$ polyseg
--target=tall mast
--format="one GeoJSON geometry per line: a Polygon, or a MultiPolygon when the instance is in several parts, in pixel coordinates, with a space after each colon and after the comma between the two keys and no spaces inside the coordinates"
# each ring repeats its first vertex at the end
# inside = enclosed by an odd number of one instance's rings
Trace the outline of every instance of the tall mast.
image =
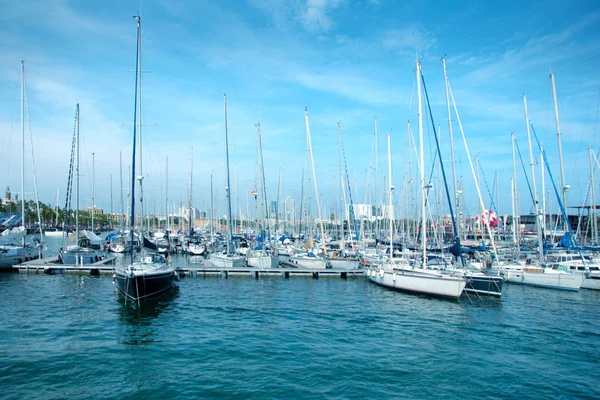
{"type": "Polygon", "coordinates": [[[541,229],[540,213],[536,181],[535,170],[532,146],[531,137],[531,132],[530,123],[527,106],[526,96],[527,95],[523,94],[523,100],[527,134],[529,147],[530,162],[530,166],[532,177],[532,184],[533,190],[535,211],[536,221],[536,226],[538,238],[538,246],[539,258],[541,263],[544,261],[542,232],[541,229]]]}
{"type": "Polygon", "coordinates": [[[192,233],[192,205],[193,183],[193,146],[191,149],[190,167],[189,180],[188,208],[188,214],[189,226],[188,233],[191,237],[192,233]]]}
{"type": "Polygon", "coordinates": [[[166,157],[166,176],[165,197],[165,224],[166,228],[164,229],[168,230],[169,228],[169,222],[168,201],[168,157],[166,157]]]}
{"type": "Polygon", "coordinates": [[[123,184],[122,163],[122,151],[120,151],[120,181],[120,203],[121,219],[120,224],[121,222],[121,229],[124,229],[125,225],[124,215],[125,215],[124,205],[123,192],[123,184]]]}
{"type": "Polygon", "coordinates": [[[310,130],[308,112],[306,107],[305,109],[305,122],[306,128],[307,142],[309,146],[310,157],[313,175],[313,180],[314,182],[316,199],[317,203],[318,215],[320,223],[321,236],[321,240],[323,247],[323,253],[326,254],[326,240],[321,212],[320,200],[318,191],[318,187],[316,177],[312,147],[312,143],[310,134],[310,130]]]}
{"type": "Polygon", "coordinates": [[[393,253],[394,249],[393,242],[393,222],[394,220],[393,205],[392,201],[393,197],[393,191],[394,187],[392,183],[392,172],[391,149],[391,139],[389,131],[387,134],[388,156],[388,163],[389,185],[389,232],[390,254],[390,258],[393,258],[393,253]]]}
{"type": "MultiPolygon", "coordinates": [[[[455,197],[455,209],[458,218],[459,216],[458,206],[459,204],[459,194],[456,185],[456,173],[455,158],[453,140],[452,121],[450,103],[448,84],[448,79],[446,69],[446,65],[445,58],[442,58],[443,69],[444,73],[445,89],[447,106],[448,122],[449,136],[449,140],[451,153],[451,157],[453,180],[453,189],[455,197]]],[[[460,220],[456,227],[458,228],[460,235],[460,220]]]]}
{"type": "MultiPolygon", "coordinates": [[[[554,74],[551,72],[550,77],[552,88],[554,105],[555,117],[557,133],[557,138],[559,154],[560,171],[562,190],[562,201],[566,211],[568,210],[567,199],[567,191],[569,187],[565,182],[564,169],[562,147],[561,135],[559,117],[557,98],[555,80],[554,74]]],[[[565,221],[565,223],[569,223],[569,221],[565,221]]]]}
{"type": "Polygon", "coordinates": [[[92,156],[92,206],[91,217],[92,233],[94,230],[94,225],[95,205],[95,154],[93,151],[92,156]]]}
{"type": "Polygon", "coordinates": [[[214,198],[214,192],[213,179],[213,175],[211,171],[211,189],[210,187],[211,199],[210,203],[211,205],[211,216],[210,223],[211,241],[211,243],[214,238],[213,224],[214,216],[214,202],[213,204],[214,198]]]}
{"type": "Polygon", "coordinates": [[[378,202],[379,194],[377,189],[378,173],[378,130],[377,117],[373,117],[374,119],[374,130],[375,164],[375,171],[374,194],[375,194],[374,198],[376,214],[375,228],[375,237],[377,238],[379,231],[379,215],[378,202]]]}
{"type": "Polygon", "coordinates": [[[590,166],[590,170],[591,206],[589,215],[592,217],[592,226],[591,224],[592,232],[592,240],[594,245],[598,245],[598,237],[597,214],[596,209],[595,186],[594,171],[595,167],[593,163],[594,155],[592,147],[590,147],[589,150],[590,166]]]}
{"type": "Polygon", "coordinates": [[[511,139],[512,155],[513,167],[512,186],[513,208],[513,222],[512,226],[513,234],[513,241],[519,251],[519,232],[520,228],[519,217],[518,218],[519,211],[517,199],[517,190],[516,167],[515,140],[515,133],[511,131],[511,139]]]}
{"type": "Polygon", "coordinates": [[[543,146],[540,146],[540,160],[543,160],[540,164],[541,172],[541,184],[542,188],[541,193],[542,195],[541,210],[542,232],[547,228],[546,219],[546,215],[547,211],[546,206],[546,200],[545,177],[545,167],[543,162],[544,158],[544,150],[543,146]]]}
{"type": "MultiPolygon", "coordinates": [[[[139,66],[140,50],[141,20],[140,16],[134,16],[137,22],[137,40],[136,63],[136,70],[134,104],[133,135],[132,158],[131,169],[132,167],[131,182],[131,189],[130,193],[131,197],[130,228],[130,238],[133,247],[134,239],[135,215],[135,182],[136,178],[135,169],[136,155],[137,119],[138,88],[139,66]]],[[[132,248],[131,259],[133,263],[135,253],[132,248]]],[[[143,237],[141,237],[140,244],[141,248],[143,248],[143,237]]]]}
{"type": "Polygon", "coordinates": [[[76,110],[76,118],[77,124],[76,122],[77,127],[76,132],[76,181],[77,185],[76,198],[76,240],[78,243],[79,237],[79,197],[80,189],[79,158],[79,144],[80,140],[79,133],[79,128],[80,124],[79,117],[79,103],[77,103],[76,110]]]}
{"type": "Polygon", "coordinates": [[[227,102],[226,95],[224,92],[224,103],[225,137],[226,168],[227,177],[226,184],[227,214],[228,212],[227,231],[227,254],[231,254],[230,250],[231,243],[233,239],[232,232],[232,225],[231,204],[230,187],[229,164],[228,140],[227,121],[227,102]]]}
{"type": "Polygon", "coordinates": [[[24,90],[24,62],[25,61],[21,60],[20,81],[20,111],[21,145],[21,225],[25,228],[25,205],[24,192],[25,172],[24,168],[25,160],[25,128],[24,117],[25,119],[24,110],[25,95],[24,90]]]}
{"type": "Polygon", "coordinates": [[[422,107],[421,80],[421,65],[419,60],[416,63],[418,103],[419,138],[420,173],[421,179],[421,189],[422,193],[421,198],[421,231],[422,257],[422,266],[425,267],[427,263],[426,246],[426,198],[427,192],[425,179],[424,162],[424,147],[423,130],[422,107]]]}

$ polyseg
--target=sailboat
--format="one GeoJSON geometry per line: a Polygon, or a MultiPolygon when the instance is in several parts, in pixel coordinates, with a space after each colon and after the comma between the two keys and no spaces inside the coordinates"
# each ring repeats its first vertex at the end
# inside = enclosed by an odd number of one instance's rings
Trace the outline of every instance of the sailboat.
{"type": "MultiPolygon", "coordinates": [[[[412,293],[429,295],[453,299],[458,299],[464,290],[467,281],[466,277],[446,274],[442,271],[428,268],[426,226],[426,197],[428,188],[425,181],[424,160],[424,149],[421,92],[421,64],[418,60],[416,64],[417,80],[418,108],[420,148],[420,169],[422,194],[421,199],[421,232],[422,258],[421,262],[411,262],[405,258],[394,258],[394,252],[390,250],[390,260],[378,266],[372,267],[365,271],[369,280],[377,284],[391,288],[412,293]]],[[[390,243],[393,244],[393,208],[392,197],[393,193],[390,140],[390,136],[388,132],[389,203],[390,209],[389,215],[390,219],[389,227],[390,243]]],[[[454,220],[452,208],[450,208],[452,217],[454,220]]]]}
{"type": "Polygon", "coordinates": [[[75,168],[77,188],[76,195],[76,212],[75,233],[68,236],[75,241],[75,245],[68,245],[60,249],[58,254],[59,260],[62,264],[71,265],[77,265],[92,264],[104,259],[106,255],[103,249],[104,241],[92,232],[86,230],[80,231],[79,228],[79,140],[79,120],[80,112],[79,103],[77,103],[75,116],[74,147],[72,147],[72,154],[69,175],[69,180],[67,194],[67,205],[64,210],[68,210],[70,205],[71,176],[73,169],[73,149],[75,152],[75,168]]]}
{"type": "MultiPolygon", "coordinates": [[[[178,277],[174,268],[161,254],[146,253],[142,247],[138,255],[133,250],[130,264],[121,268],[116,269],[113,277],[119,291],[124,294],[126,298],[138,302],[171,289],[178,277]]],[[[135,186],[136,177],[135,173],[136,159],[136,135],[138,103],[138,88],[141,83],[138,79],[140,73],[141,53],[141,16],[134,16],[137,22],[137,39],[136,68],[133,135],[131,189],[131,203],[130,228],[131,242],[134,243],[135,217],[135,186]]],[[[143,193],[142,186],[142,178],[139,176],[140,186],[140,193],[143,193]]],[[[141,98],[139,104],[141,110],[141,98]]],[[[138,124],[141,126],[141,119],[138,124]]]]}
{"type": "Polygon", "coordinates": [[[24,129],[25,115],[24,111],[25,95],[24,72],[24,63],[21,59],[21,85],[20,89],[21,93],[20,99],[21,115],[21,225],[12,229],[7,229],[0,234],[0,264],[0,269],[9,269],[18,264],[38,257],[38,252],[34,246],[24,242],[27,232],[25,225],[24,171],[25,137],[24,129]]]}
{"type": "MultiPolygon", "coordinates": [[[[267,242],[268,234],[262,235],[262,242],[256,248],[249,250],[246,256],[246,261],[249,267],[262,268],[275,268],[279,266],[279,256],[271,250],[267,251],[267,242]]],[[[261,128],[260,122],[258,122],[257,126],[259,170],[259,179],[262,190],[263,205],[262,210],[263,224],[265,227],[265,232],[268,232],[265,222],[269,220],[268,212],[266,191],[264,169],[263,159],[262,155],[261,128]]]]}
{"type": "Polygon", "coordinates": [[[210,262],[216,267],[223,268],[234,268],[243,267],[244,263],[244,258],[242,256],[234,254],[233,248],[232,217],[231,204],[230,187],[229,164],[228,134],[227,127],[227,100],[225,92],[224,94],[224,109],[225,131],[225,144],[226,166],[226,186],[227,208],[227,226],[226,249],[224,253],[212,253],[209,257],[210,262]]]}

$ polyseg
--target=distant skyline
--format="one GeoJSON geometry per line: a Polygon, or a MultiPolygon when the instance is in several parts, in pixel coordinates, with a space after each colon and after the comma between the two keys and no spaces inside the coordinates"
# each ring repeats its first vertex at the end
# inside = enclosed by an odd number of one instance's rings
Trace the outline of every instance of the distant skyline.
{"type": "MultiPolygon", "coordinates": [[[[29,111],[40,200],[54,205],[57,188],[60,192],[59,206],[63,208],[76,103],[81,106],[81,209],[91,206],[92,151],[95,155],[95,206],[110,212],[110,180],[112,175],[114,212],[120,212],[119,152],[123,153],[123,180],[126,188],[131,155],[136,24],[131,16],[141,11],[142,27],[143,110],[144,172],[147,204],[156,203],[156,209],[165,212],[165,158],[169,158],[169,200],[187,205],[191,150],[193,146],[193,198],[196,209],[209,209],[211,173],[221,213],[225,206],[223,92],[227,92],[232,192],[238,196],[237,210],[245,211],[257,178],[256,122],[260,121],[269,202],[292,197],[299,204],[302,174],[308,174],[303,108],[308,108],[319,191],[328,213],[339,200],[337,121],[341,124],[354,204],[373,201],[375,186],[373,143],[374,116],[379,126],[377,188],[381,201],[387,201],[387,131],[391,134],[393,172],[396,200],[406,191],[409,161],[407,119],[418,141],[415,83],[415,59],[420,58],[440,136],[446,171],[451,178],[447,115],[441,56],[445,56],[449,78],[472,156],[479,155],[485,207],[498,170],[501,214],[511,214],[510,180],[512,175],[511,131],[515,132],[529,175],[529,163],[522,97],[526,93],[530,117],[549,158],[554,179],[560,181],[554,113],[549,73],[555,73],[562,133],[566,183],[570,185],[569,205],[583,203],[589,176],[588,146],[599,150],[600,58],[600,10],[596,1],[508,1],[493,5],[478,1],[438,2],[400,2],[389,0],[247,0],[220,2],[198,2],[189,0],[109,1],[23,0],[19,2],[0,0],[0,180],[2,193],[9,184],[13,195],[20,193],[19,60],[25,61],[29,111]],[[371,199],[365,198],[367,180],[370,184],[371,199]],[[278,188],[280,167],[282,171],[282,189],[278,188]]],[[[467,213],[476,213],[479,207],[457,122],[453,124],[458,176],[462,177],[467,213]]],[[[522,214],[533,208],[520,163],[517,171],[522,214]]],[[[435,149],[430,122],[425,126],[426,176],[430,174],[435,149]]],[[[32,165],[27,128],[26,199],[33,199],[32,165]]],[[[547,201],[556,212],[557,203],[546,175],[547,201]]],[[[413,190],[418,190],[416,155],[412,151],[413,190]]],[[[539,166],[536,173],[541,200],[541,176],[539,166]]]]}

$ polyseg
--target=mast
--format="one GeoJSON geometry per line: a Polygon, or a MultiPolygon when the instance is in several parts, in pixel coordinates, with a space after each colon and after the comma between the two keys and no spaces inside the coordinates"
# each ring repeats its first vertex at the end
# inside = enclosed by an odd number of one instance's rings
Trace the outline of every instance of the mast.
{"type": "Polygon", "coordinates": [[[390,245],[390,258],[393,259],[393,253],[394,249],[393,242],[393,221],[394,217],[393,214],[393,205],[392,201],[393,195],[393,191],[394,187],[392,183],[392,172],[391,149],[391,139],[389,131],[387,134],[388,154],[388,162],[389,184],[389,233],[390,237],[389,241],[390,245]]]}
{"type": "Polygon", "coordinates": [[[124,220],[125,212],[124,208],[123,189],[123,184],[122,163],[122,151],[120,151],[120,158],[119,156],[120,162],[120,166],[119,164],[120,170],[120,197],[121,219],[120,224],[121,222],[121,229],[124,229],[125,225],[125,218],[124,220]]]}
{"type": "Polygon", "coordinates": [[[375,195],[374,198],[376,214],[375,229],[375,236],[377,239],[379,232],[379,215],[378,202],[379,194],[377,189],[378,173],[378,132],[377,117],[374,116],[374,136],[375,158],[375,174],[374,191],[375,195]]]}
{"type": "Polygon", "coordinates": [[[189,182],[188,206],[188,220],[189,224],[188,235],[191,236],[192,234],[192,198],[193,188],[192,190],[193,185],[192,181],[193,177],[193,146],[191,149],[190,165],[189,182]]]}
{"type": "MultiPolygon", "coordinates": [[[[137,40],[136,63],[136,72],[134,96],[133,142],[132,151],[132,162],[131,166],[132,170],[131,179],[131,201],[130,224],[130,239],[133,247],[134,239],[135,217],[135,181],[136,177],[135,172],[136,159],[135,154],[136,154],[137,118],[138,88],[139,64],[140,52],[141,20],[140,16],[134,16],[137,22],[137,40]]],[[[143,250],[143,232],[140,232],[141,236],[140,245],[143,250]]],[[[131,262],[133,263],[135,253],[132,246],[132,251],[131,262]]]]}
{"type": "Polygon", "coordinates": [[[25,95],[24,90],[24,62],[25,61],[21,60],[20,81],[20,111],[21,145],[21,226],[24,227],[26,222],[25,217],[25,200],[24,195],[25,177],[24,163],[25,165],[25,126],[24,117],[25,119],[24,110],[25,95]]]}
{"type": "Polygon", "coordinates": [[[515,133],[511,131],[511,144],[512,150],[513,170],[512,183],[513,217],[513,222],[512,226],[513,232],[513,241],[517,248],[517,251],[519,251],[519,246],[520,242],[519,237],[519,233],[520,227],[518,214],[519,214],[517,195],[516,165],[515,142],[515,133]]]}
{"type": "Polygon", "coordinates": [[[530,160],[530,165],[532,177],[532,181],[534,200],[535,211],[536,221],[536,226],[538,238],[538,248],[540,263],[544,262],[543,245],[543,241],[542,237],[539,205],[536,181],[535,172],[534,162],[531,138],[531,131],[526,99],[526,95],[523,93],[523,100],[527,135],[528,139],[530,160]]]}
{"type": "Polygon", "coordinates": [[[55,215],[56,213],[55,220],[55,227],[58,227],[58,208],[59,194],[59,190],[57,187],[57,192],[55,206],[55,215]]]}
{"type": "Polygon", "coordinates": [[[169,221],[168,200],[168,155],[166,158],[166,176],[165,197],[165,224],[166,228],[164,229],[168,230],[169,228],[169,221]]]}
{"type": "Polygon", "coordinates": [[[95,205],[95,154],[93,151],[92,156],[92,207],[91,218],[92,232],[94,232],[94,225],[95,205]]]}
{"type": "Polygon", "coordinates": [[[422,266],[425,267],[427,263],[426,246],[426,199],[427,191],[425,179],[424,162],[424,148],[423,129],[422,106],[421,81],[421,65],[419,60],[416,63],[418,103],[419,138],[420,173],[421,179],[421,189],[422,193],[421,200],[421,233],[422,255],[422,266]]]}
{"type": "MultiPolygon", "coordinates": [[[[456,174],[455,157],[453,141],[452,120],[451,113],[449,92],[445,58],[442,58],[442,62],[444,74],[445,89],[447,108],[448,119],[449,139],[451,154],[451,158],[453,179],[453,189],[455,197],[455,209],[458,218],[459,216],[459,194],[456,185],[457,185],[456,174]]],[[[460,219],[458,224],[456,225],[460,235],[460,219]]]]}
{"type": "Polygon", "coordinates": [[[594,185],[595,185],[594,171],[595,167],[593,161],[594,155],[592,147],[590,147],[589,150],[590,166],[590,170],[591,206],[589,215],[592,217],[592,226],[591,224],[592,232],[592,240],[594,245],[598,245],[598,234],[597,217],[596,206],[595,189],[594,185]]]}
{"type": "Polygon", "coordinates": [[[261,125],[259,121],[256,123],[257,129],[258,146],[259,168],[259,183],[261,187],[261,195],[263,202],[263,207],[261,207],[261,214],[263,222],[263,226],[265,230],[265,235],[263,238],[263,249],[262,253],[265,254],[266,241],[266,237],[268,233],[268,228],[269,220],[267,199],[266,184],[264,172],[264,166],[262,150],[261,132],[260,129],[261,125]]]}
{"type": "Polygon", "coordinates": [[[327,253],[326,252],[326,240],[321,212],[320,200],[318,191],[318,187],[316,177],[312,147],[312,143],[310,134],[310,130],[308,112],[306,107],[305,110],[305,122],[306,128],[307,142],[309,146],[310,157],[313,175],[313,179],[315,188],[315,192],[317,204],[318,213],[320,224],[321,235],[321,239],[323,247],[323,254],[327,253]]]}
{"type": "MultiPolygon", "coordinates": [[[[545,177],[545,170],[543,162],[540,164],[541,170],[541,182],[542,188],[541,195],[542,193],[541,213],[542,229],[543,233],[547,227],[546,218],[547,209],[546,206],[546,200],[545,177]]],[[[544,150],[543,146],[540,146],[540,160],[543,160],[544,154],[544,150]]]]}
{"type": "Polygon", "coordinates": [[[79,133],[79,128],[80,124],[79,119],[79,103],[77,103],[76,110],[76,127],[77,125],[76,134],[76,181],[77,185],[76,198],[76,238],[77,244],[79,239],[79,201],[80,185],[79,162],[79,144],[80,140],[79,133]]]}
{"type": "MultiPolygon", "coordinates": [[[[554,105],[555,117],[557,133],[557,138],[559,154],[560,171],[562,190],[562,198],[563,204],[566,210],[568,210],[567,199],[567,191],[569,188],[565,181],[564,170],[561,135],[559,116],[557,98],[555,80],[554,74],[551,72],[550,77],[552,88],[554,105]]],[[[565,223],[569,223],[569,221],[565,221],[565,223]]]]}
{"type": "Polygon", "coordinates": [[[112,231],[113,225],[113,219],[112,221],[113,213],[113,176],[114,175],[110,174],[110,209],[111,219],[110,226],[112,231]]]}
{"type": "Polygon", "coordinates": [[[225,131],[224,129],[225,137],[226,168],[227,177],[226,178],[226,187],[227,211],[228,215],[227,228],[227,254],[230,254],[233,237],[232,230],[231,204],[230,187],[229,164],[228,140],[227,121],[227,104],[226,93],[224,93],[224,109],[225,131]]]}
{"type": "Polygon", "coordinates": [[[214,235],[213,225],[214,215],[214,202],[213,204],[214,198],[214,192],[213,179],[213,175],[211,171],[211,185],[210,189],[211,193],[211,202],[210,200],[211,208],[210,231],[211,233],[211,244],[215,236],[214,235]]]}

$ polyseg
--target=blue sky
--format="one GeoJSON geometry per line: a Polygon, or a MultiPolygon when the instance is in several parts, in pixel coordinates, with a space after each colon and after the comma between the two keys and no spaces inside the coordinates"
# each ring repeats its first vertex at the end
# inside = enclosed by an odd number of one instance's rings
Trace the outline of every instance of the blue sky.
{"type": "MultiPolygon", "coordinates": [[[[600,11],[596,1],[480,2],[402,2],[383,0],[253,0],[201,2],[182,0],[143,1],[143,69],[151,72],[143,76],[143,122],[151,126],[144,128],[145,189],[161,211],[164,207],[165,157],[169,157],[169,196],[172,201],[186,200],[191,146],[194,150],[194,197],[197,208],[208,208],[210,176],[213,172],[217,195],[224,197],[223,92],[227,92],[232,176],[235,168],[238,200],[245,212],[246,196],[256,181],[256,121],[261,120],[268,196],[275,200],[279,171],[282,167],[283,194],[299,197],[302,170],[307,168],[303,109],[308,106],[319,190],[329,213],[339,190],[334,185],[338,162],[336,125],[341,122],[352,185],[354,202],[363,202],[365,195],[366,172],[372,163],[373,115],[379,120],[379,190],[387,173],[386,132],[391,131],[394,184],[398,197],[405,191],[403,180],[408,173],[407,119],[417,133],[416,100],[411,103],[416,57],[421,58],[436,121],[440,126],[445,161],[450,160],[441,56],[446,55],[448,73],[472,155],[478,154],[489,186],[498,169],[501,213],[510,213],[510,178],[512,171],[510,132],[515,131],[524,154],[527,148],[521,94],[527,93],[530,117],[549,155],[554,175],[558,178],[557,144],[549,79],[551,69],[556,75],[567,182],[571,186],[569,203],[581,203],[587,187],[588,171],[587,147],[600,143],[597,124],[600,87],[600,11]]],[[[80,101],[82,144],[82,206],[91,204],[91,152],[96,152],[96,206],[110,209],[110,174],[113,178],[114,210],[119,211],[119,151],[123,151],[125,176],[131,149],[132,120],[136,25],[131,16],[140,10],[139,1],[0,1],[0,148],[2,152],[0,186],[19,190],[19,59],[25,60],[31,122],[41,200],[52,203],[59,187],[63,206],[76,101],[80,101]]],[[[467,212],[478,208],[467,160],[456,123],[454,127],[458,174],[464,178],[467,212]]],[[[532,209],[522,173],[518,174],[523,213],[532,209]]],[[[426,139],[426,171],[431,168],[431,139],[426,139]]],[[[34,188],[28,177],[28,193],[34,188]]]]}

